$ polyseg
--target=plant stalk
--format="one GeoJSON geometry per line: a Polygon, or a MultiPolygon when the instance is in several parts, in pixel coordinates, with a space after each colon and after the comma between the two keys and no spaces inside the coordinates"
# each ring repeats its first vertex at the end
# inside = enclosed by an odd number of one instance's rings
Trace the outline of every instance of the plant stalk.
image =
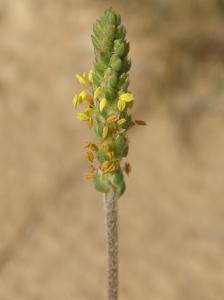
{"type": "Polygon", "coordinates": [[[112,188],[108,193],[104,194],[104,205],[105,217],[106,229],[107,251],[108,273],[108,300],[118,300],[118,226],[117,207],[117,203],[119,196],[112,188]]]}

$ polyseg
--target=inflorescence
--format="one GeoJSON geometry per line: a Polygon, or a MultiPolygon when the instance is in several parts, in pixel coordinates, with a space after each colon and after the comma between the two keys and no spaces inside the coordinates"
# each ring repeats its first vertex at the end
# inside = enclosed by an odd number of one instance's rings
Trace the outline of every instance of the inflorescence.
{"type": "Polygon", "coordinates": [[[90,129],[92,126],[97,137],[97,142],[87,142],[83,147],[89,149],[86,154],[87,159],[92,163],[97,158],[100,164],[97,168],[92,165],[89,166],[89,172],[83,174],[85,179],[93,179],[95,187],[100,192],[107,193],[112,188],[115,190],[119,197],[125,192],[125,184],[123,174],[124,170],[128,176],[131,171],[131,165],[124,160],[128,153],[129,146],[128,133],[135,124],[142,125],[147,125],[144,121],[137,120],[133,122],[130,112],[134,104],[134,96],[128,89],[130,82],[128,72],[131,67],[131,60],[128,59],[128,55],[130,46],[125,38],[126,34],[126,29],[121,23],[121,16],[111,8],[103,12],[100,20],[93,25],[93,29],[95,36],[92,36],[92,42],[94,46],[95,57],[94,70],[90,70],[88,74],[84,73],[76,76],[80,83],[88,89],[90,93],[83,91],[75,96],[73,100],[74,107],[76,108],[78,104],[85,104],[85,108],[84,112],[78,114],[77,118],[81,121],[87,122],[90,129]]]}

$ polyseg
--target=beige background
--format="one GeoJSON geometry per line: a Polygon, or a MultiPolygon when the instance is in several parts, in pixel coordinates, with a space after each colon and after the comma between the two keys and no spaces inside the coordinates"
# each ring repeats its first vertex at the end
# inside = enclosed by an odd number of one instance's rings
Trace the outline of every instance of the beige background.
{"type": "Polygon", "coordinates": [[[94,136],[84,123],[78,121],[72,103],[73,95],[83,90],[74,76],[92,68],[94,57],[91,43],[92,25],[104,9],[112,5],[122,16],[122,20],[128,31],[127,39],[131,42],[130,56],[134,65],[130,73],[132,91],[135,97],[134,119],[144,119],[148,126],[134,128],[130,135],[131,144],[128,159],[132,165],[133,173],[126,179],[127,191],[119,201],[120,300],[148,299],[159,300],[222,300],[224,296],[224,93],[224,2],[220,0],[125,1],[31,0],[0,0],[0,233],[0,300],[68,300],[72,299],[87,300],[106,299],[106,257],[102,195],[94,190],[91,181],[85,181],[82,177],[88,166],[82,145],[94,136]]]}

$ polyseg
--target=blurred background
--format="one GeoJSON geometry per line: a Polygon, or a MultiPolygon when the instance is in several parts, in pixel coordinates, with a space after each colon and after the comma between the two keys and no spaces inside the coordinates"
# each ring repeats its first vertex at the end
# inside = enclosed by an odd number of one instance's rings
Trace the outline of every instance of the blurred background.
{"type": "Polygon", "coordinates": [[[130,58],[133,64],[130,74],[131,83],[130,88],[135,97],[134,118],[147,121],[147,127],[136,126],[130,134],[130,152],[128,157],[133,169],[131,176],[126,178],[127,190],[119,201],[119,220],[120,300],[148,299],[161,300],[222,300],[224,292],[224,77],[224,0],[141,0],[137,1],[43,0],[0,0],[0,229],[0,299],[5,300],[62,300],[98,300],[106,298],[106,252],[102,195],[94,190],[92,182],[84,180],[82,176],[88,166],[83,145],[94,136],[84,123],[78,121],[72,103],[73,96],[83,89],[74,75],[89,71],[93,66],[94,56],[90,38],[93,23],[99,18],[103,10],[111,6],[122,15],[122,22],[127,28],[127,39],[131,44],[130,58]]]}

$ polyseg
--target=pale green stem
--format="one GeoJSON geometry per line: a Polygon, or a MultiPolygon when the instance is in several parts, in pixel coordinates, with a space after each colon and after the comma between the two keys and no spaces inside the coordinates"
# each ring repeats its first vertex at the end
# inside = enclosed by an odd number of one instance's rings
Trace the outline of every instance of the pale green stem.
{"type": "Polygon", "coordinates": [[[118,300],[118,230],[117,211],[117,207],[118,195],[112,188],[108,193],[104,194],[104,202],[105,218],[106,228],[107,248],[108,270],[108,300],[118,300]]]}

